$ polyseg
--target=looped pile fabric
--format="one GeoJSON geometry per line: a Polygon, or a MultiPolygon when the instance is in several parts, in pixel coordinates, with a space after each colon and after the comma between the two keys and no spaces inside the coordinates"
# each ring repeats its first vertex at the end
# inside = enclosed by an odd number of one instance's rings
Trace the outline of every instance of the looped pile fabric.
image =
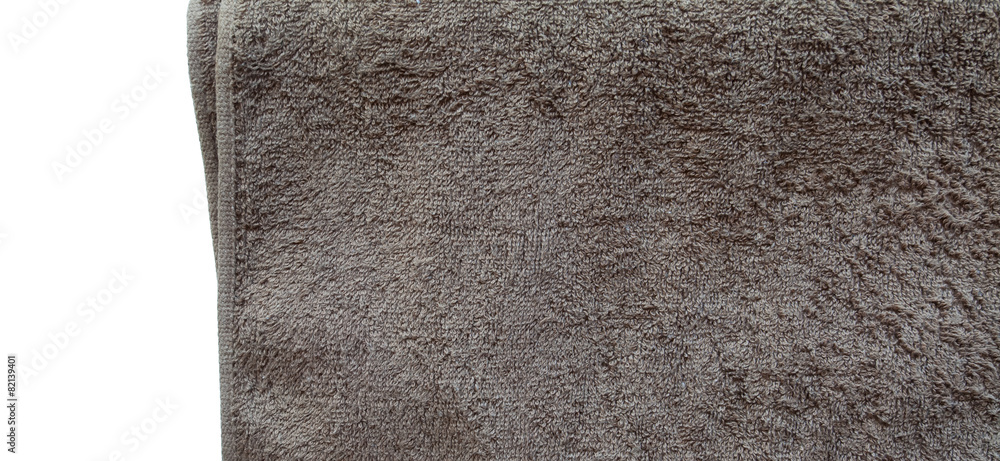
{"type": "Polygon", "coordinates": [[[218,271],[223,450],[226,461],[268,459],[679,459],[1000,460],[1000,46],[997,2],[867,1],[426,0],[418,1],[278,0],[193,0],[190,5],[190,73],[205,162],[218,271]]]}

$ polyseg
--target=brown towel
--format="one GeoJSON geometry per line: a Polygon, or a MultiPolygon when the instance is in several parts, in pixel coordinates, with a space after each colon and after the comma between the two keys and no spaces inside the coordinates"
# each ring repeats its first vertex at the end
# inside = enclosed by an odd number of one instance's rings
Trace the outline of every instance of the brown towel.
{"type": "Polygon", "coordinates": [[[997,2],[853,1],[284,0],[193,0],[190,11],[191,76],[204,151],[218,264],[223,436],[225,460],[450,459],[909,459],[1000,460],[1000,47],[997,2]]]}

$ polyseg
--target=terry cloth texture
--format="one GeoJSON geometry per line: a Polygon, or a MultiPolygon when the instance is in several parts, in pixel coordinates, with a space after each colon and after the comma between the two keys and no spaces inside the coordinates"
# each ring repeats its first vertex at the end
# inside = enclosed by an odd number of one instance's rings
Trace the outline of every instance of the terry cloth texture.
{"type": "Polygon", "coordinates": [[[190,7],[190,71],[205,159],[218,270],[224,460],[451,459],[672,459],[999,460],[1000,454],[1000,47],[997,2],[870,1],[492,1],[195,0],[190,7]]]}

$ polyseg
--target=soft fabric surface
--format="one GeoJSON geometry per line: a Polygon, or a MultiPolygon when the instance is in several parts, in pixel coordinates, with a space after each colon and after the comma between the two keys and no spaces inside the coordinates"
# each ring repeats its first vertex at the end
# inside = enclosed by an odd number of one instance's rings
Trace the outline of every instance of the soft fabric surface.
{"type": "Polygon", "coordinates": [[[194,0],[190,10],[191,75],[205,160],[218,265],[223,438],[225,460],[445,459],[1000,459],[1000,139],[998,4],[994,2],[482,1],[194,0]]]}

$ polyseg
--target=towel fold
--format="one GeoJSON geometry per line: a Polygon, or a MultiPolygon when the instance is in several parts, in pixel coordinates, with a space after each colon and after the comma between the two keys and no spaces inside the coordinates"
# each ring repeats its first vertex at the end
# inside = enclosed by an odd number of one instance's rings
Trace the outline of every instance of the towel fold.
{"type": "Polygon", "coordinates": [[[1000,447],[1000,47],[997,2],[861,1],[494,1],[193,0],[190,7],[190,73],[207,177],[219,281],[219,319],[224,460],[429,459],[926,459],[997,460],[1000,447]]]}

